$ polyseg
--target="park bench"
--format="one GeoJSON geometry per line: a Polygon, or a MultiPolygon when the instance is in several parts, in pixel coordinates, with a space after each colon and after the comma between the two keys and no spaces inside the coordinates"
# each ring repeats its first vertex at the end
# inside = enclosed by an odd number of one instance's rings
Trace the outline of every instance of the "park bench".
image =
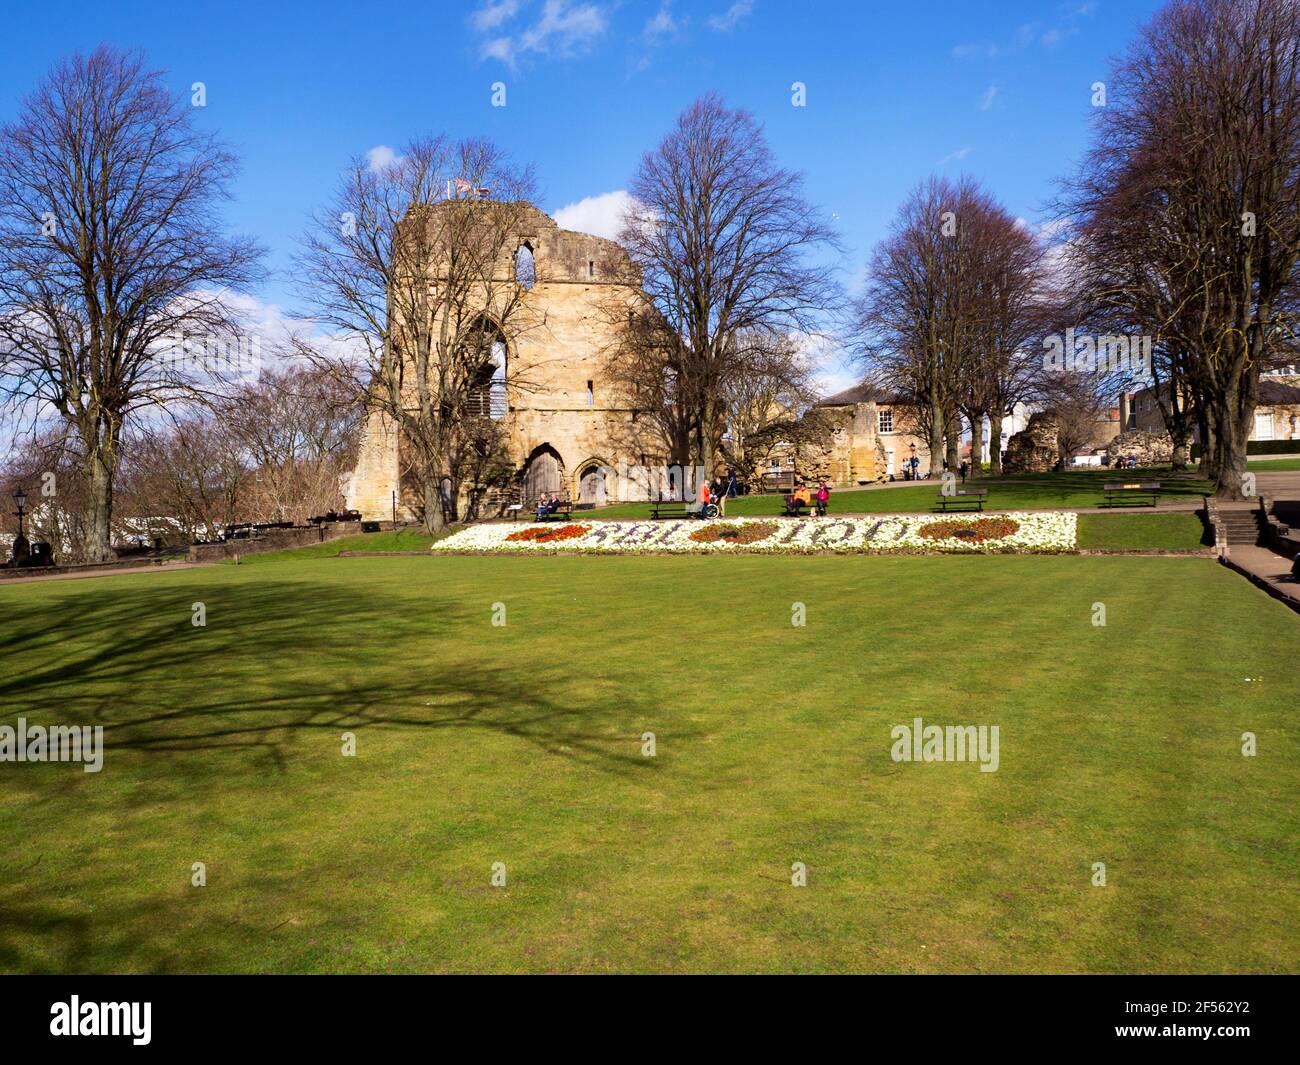
{"type": "Polygon", "coordinates": [[[664,499],[650,501],[651,517],[656,520],[662,517],[686,517],[691,515],[690,508],[698,505],[693,501],[664,499]]]}
{"type": "MultiPolygon", "coordinates": [[[[571,519],[573,506],[572,501],[567,497],[560,500],[554,505],[555,509],[551,510],[542,520],[549,520],[554,517],[562,516],[566,521],[571,519]]],[[[529,505],[530,512],[536,520],[537,506],[540,500],[533,500],[529,505]]]]}
{"type": "Polygon", "coordinates": [[[988,495],[988,489],[959,489],[946,493],[941,492],[936,501],[936,506],[940,511],[945,512],[954,509],[964,510],[975,509],[982,512],[988,495]]]}
{"type": "Polygon", "coordinates": [[[1116,482],[1103,484],[1104,500],[1103,506],[1126,505],[1136,504],[1156,507],[1162,486],[1160,482],[1116,482]]]}
{"type": "Polygon", "coordinates": [[[816,499],[813,489],[806,487],[798,487],[789,492],[783,493],[784,513],[790,516],[802,516],[804,509],[813,510],[816,506],[816,499]]]}
{"type": "Polygon", "coordinates": [[[769,471],[762,474],[759,483],[761,492],[778,492],[787,493],[796,489],[796,479],[794,470],[787,471],[769,471]]]}

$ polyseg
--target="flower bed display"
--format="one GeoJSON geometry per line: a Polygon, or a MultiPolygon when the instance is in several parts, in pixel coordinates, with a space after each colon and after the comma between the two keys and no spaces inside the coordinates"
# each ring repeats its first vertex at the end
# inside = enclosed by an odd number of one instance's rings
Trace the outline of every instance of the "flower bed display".
{"type": "Polygon", "coordinates": [[[514,532],[505,537],[506,543],[523,543],[542,544],[570,540],[584,535],[591,530],[591,525],[568,524],[557,527],[549,525],[528,527],[514,532]]]}
{"type": "Polygon", "coordinates": [[[1050,553],[1075,551],[1077,542],[1077,515],[1071,511],[938,518],[926,515],[882,515],[873,517],[782,519],[737,518],[707,522],[692,520],[660,521],[596,521],[561,526],[535,525],[522,528],[504,524],[482,524],[458,532],[432,545],[433,552],[503,552],[552,551],[607,553],[654,552],[837,553],[1050,553]]]}
{"type": "Polygon", "coordinates": [[[1019,523],[1006,516],[990,516],[971,520],[945,519],[926,524],[918,530],[918,535],[929,540],[942,540],[956,538],[976,543],[983,543],[998,540],[1015,534],[1019,529],[1019,523]]]}
{"type": "Polygon", "coordinates": [[[688,535],[692,542],[712,544],[722,541],[735,545],[749,545],[768,538],[779,530],[778,522],[759,522],[741,524],[726,522],[709,522],[688,535]]]}

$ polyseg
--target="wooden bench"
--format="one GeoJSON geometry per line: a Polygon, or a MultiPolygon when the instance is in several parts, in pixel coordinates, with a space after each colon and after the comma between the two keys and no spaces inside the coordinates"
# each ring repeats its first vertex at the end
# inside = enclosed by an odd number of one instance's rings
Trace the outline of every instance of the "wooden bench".
{"type": "Polygon", "coordinates": [[[1147,505],[1156,507],[1162,486],[1160,482],[1114,482],[1103,484],[1104,501],[1102,505],[1108,507],[1118,505],[1147,505]]]}
{"type": "Polygon", "coordinates": [[[571,519],[573,506],[571,499],[565,498],[558,501],[555,505],[555,509],[551,510],[544,518],[537,519],[536,513],[539,500],[534,500],[528,505],[534,520],[548,520],[552,518],[562,516],[566,521],[571,519]]]}
{"type": "Polygon", "coordinates": [[[816,495],[813,489],[804,486],[783,494],[784,508],[784,513],[789,516],[802,516],[804,509],[813,510],[817,507],[816,495]]]}
{"type": "Polygon", "coordinates": [[[672,500],[659,499],[650,501],[651,517],[656,520],[662,517],[686,517],[691,515],[689,508],[697,505],[694,501],[672,500]]]}
{"type": "Polygon", "coordinates": [[[982,512],[988,495],[988,489],[958,489],[948,493],[940,493],[936,501],[936,506],[941,512],[946,512],[952,509],[958,509],[962,510],[975,509],[982,512]]]}

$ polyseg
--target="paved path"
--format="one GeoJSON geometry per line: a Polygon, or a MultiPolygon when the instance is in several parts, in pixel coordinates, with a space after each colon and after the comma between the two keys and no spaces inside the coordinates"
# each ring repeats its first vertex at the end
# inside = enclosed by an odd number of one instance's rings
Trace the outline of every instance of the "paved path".
{"type": "Polygon", "coordinates": [[[1291,575],[1291,562],[1268,548],[1258,546],[1234,545],[1224,559],[1227,564],[1276,597],[1286,602],[1295,609],[1300,610],[1300,584],[1291,575]]]}
{"type": "Polygon", "coordinates": [[[209,562],[200,563],[176,562],[160,566],[102,567],[75,572],[36,574],[29,576],[0,579],[0,590],[7,586],[49,581],[86,579],[98,577],[121,576],[139,574],[154,574],[209,567],[217,564],[209,562]]]}

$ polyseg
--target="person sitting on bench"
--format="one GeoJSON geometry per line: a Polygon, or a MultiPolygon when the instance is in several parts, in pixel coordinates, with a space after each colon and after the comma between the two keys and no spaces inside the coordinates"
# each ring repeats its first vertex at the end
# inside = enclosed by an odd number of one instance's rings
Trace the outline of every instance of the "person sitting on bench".
{"type": "Polygon", "coordinates": [[[536,515],[538,521],[542,521],[557,509],[558,501],[553,493],[549,498],[545,496],[540,497],[537,504],[536,515]]]}

